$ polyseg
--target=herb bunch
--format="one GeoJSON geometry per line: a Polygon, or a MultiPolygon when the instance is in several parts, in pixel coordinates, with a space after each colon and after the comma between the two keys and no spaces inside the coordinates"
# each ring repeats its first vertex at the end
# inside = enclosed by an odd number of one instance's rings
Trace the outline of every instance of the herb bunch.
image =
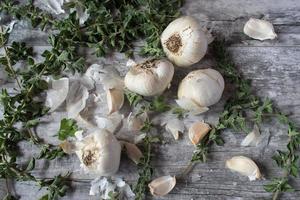
{"type": "Polygon", "coordinates": [[[133,43],[144,37],[146,41],[141,50],[141,55],[146,55],[159,56],[163,55],[160,43],[160,35],[169,22],[180,15],[179,8],[182,6],[183,0],[171,0],[165,1],[161,0],[155,1],[142,0],[130,1],[122,1],[118,0],[108,1],[94,0],[72,1],[65,4],[66,8],[79,8],[86,11],[89,17],[83,24],[81,24],[76,11],[71,11],[67,18],[61,19],[54,19],[51,15],[46,13],[33,5],[33,0],[29,0],[27,4],[23,5],[19,5],[17,1],[5,0],[0,4],[0,11],[4,11],[14,16],[19,19],[23,17],[30,20],[34,28],[38,26],[43,29],[50,27],[60,32],[54,36],[56,43],[51,45],[59,52],[63,51],[67,54],[69,59],[79,59],[77,52],[78,47],[89,47],[94,48],[96,56],[103,56],[115,50],[128,53],[126,55],[132,55],[132,51],[133,43]]]}
{"type": "MultiPolygon", "coordinates": [[[[0,122],[0,178],[21,180],[22,181],[30,181],[40,182],[31,174],[31,170],[35,168],[35,158],[32,158],[28,163],[26,167],[20,166],[16,163],[17,159],[20,155],[18,151],[18,143],[25,140],[34,144],[41,148],[41,152],[37,159],[47,159],[51,160],[65,155],[59,147],[46,143],[38,138],[33,129],[39,124],[39,118],[47,114],[48,108],[44,107],[44,103],[37,97],[47,88],[48,84],[42,77],[48,75],[57,74],[56,70],[60,71],[63,70],[52,65],[53,62],[46,57],[44,62],[36,63],[33,57],[33,53],[32,48],[28,48],[24,43],[19,43],[15,42],[8,48],[7,43],[10,34],[1,27],[0,28],[0,48],[4,48],[4,54],[0,58],[0,66],[5,69],[9,77],[13,78],[17,84],[17,88],[15,88],[15,93],[11,94],[6,89],[2,89],[0,96],[1,103],[3,108],[3,116],[0,122]],[[24,61],[26,68],[18,69],[14,66],[20,61],[24,61]]],[[[13,198],[8,189],[8,197],[13,198]]]]}

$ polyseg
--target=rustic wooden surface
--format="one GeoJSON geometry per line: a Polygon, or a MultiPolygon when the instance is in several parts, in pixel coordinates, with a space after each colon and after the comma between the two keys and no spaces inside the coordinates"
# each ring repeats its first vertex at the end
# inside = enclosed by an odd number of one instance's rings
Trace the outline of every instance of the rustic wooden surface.
{"type": "MultiPolygon", "coordinates": [[[[195,17],[212,28],[215,34],[225,37],[233,43],[229,49],[236,64],[245,77],[253,80],[253,89],[259,96],[271,98],[285,113],[291,113],[292,119],[300,125],[300,42],[300,0],[292,0],[187,0],[182,9],[184,13],[195,17]],[[251,17],[263,18],[272,22],[278,35],[276,40],[262,42],[250,39],[242,33],[243,24],[251,17]]],[[[267,125],[261,126],[264,140],[258,147],[241,147],[240,143],[245,135],[241,133],[224,132],[223,136],[226,142],[223,147],[215,146],[211,149],[207,163],[197,165],[184,183],[178,183],[175,189],[168,195],[162,198],[153,198],[148,195],[148,199],[168,199],[172,200],[207,199],[216,200],[231,199],[271,199],[271,194],[264,191],[263,186],[273,177],[279,176],[283,173],[270,158],[276,149],[284,149],[287,142],[286,127],[271,121],[267,125]],[[247,178],[231,172],[225,168],[225,160],[236,155],[245,155],[254,159],[259,165],[266,180],[250,182],[247,178]]],[[[167,174],[175,175],[179,173],[187,164],[194,149],[185,133],[179,141],[174,141],[171,135],[162,130],[156,130],[165,137],[166,143],[154,147],[155,155],[153,162],[155,169],[154,177],[167,174]]],[[[59,173],[73,170],[72,183],[73,189],[63,199],[83,200],[99,198],[88,196],[90,182],[94,177],[80,173],[77,166],[79,162],[75,155],[66,158],[52,161],[38,161],[34,173],[37,177],[50,178],[59,173]]],[[[47,34],[36,29],[30,29],[24,22],[16,25],[11,35],[11,40],[25,41],[40,52],[47,48],[47,34]]],[[[32,182],[16,182],[14,186],[17,194],[24,200],[31,200],[41,196],[45,191],[40,189],[32,182]]],[[[52,115],[53,123],[45,123],[37,128],[37,132],[41,137],[53,142],[57,142],[53,136],[58,130],[60,119],[65,115],[62,111],[52,115]]],[[[137,177],[137,167],[123,155],[119,175],[130,183],[134,183],[137,177]]],[[[203,115],[186,119],[187,126],[194,121],[202,119],[212,123],[216,122],[218,114],[221,110],[227,95],[225,90],[224,97],[221,102],[211,108],[211,110],[203,115]]],[[[117,53],[102,61],[118,67],[122,74],[128,70],[125,66],[126,60],[124,55],[117,53]]],[[[285,193],[280,199],[296,200],[300,198],[300,178],[295,178],[291,182],[296,189],[295,193],[285,193]]],[[[36,155],[39,149],[29,144],[20,144],[25,156],[19,162],[25,162],[32,155],[36,155]]],[[[176,86],[180,80],[189,70],[177,70],[173,86],[168,93],[176,95],[176,86]]],[[[198,64],[193,68],[200,68],[213,65],[212,51],[198,64]]],[[[5,194],[5,182],[0,181],[0,197],[5,194]]],[[[89,58],[88,63],[100,62],[94,58],[89,58]]],[[[12,82],[0,87],[13,87],[12,82]]]]}

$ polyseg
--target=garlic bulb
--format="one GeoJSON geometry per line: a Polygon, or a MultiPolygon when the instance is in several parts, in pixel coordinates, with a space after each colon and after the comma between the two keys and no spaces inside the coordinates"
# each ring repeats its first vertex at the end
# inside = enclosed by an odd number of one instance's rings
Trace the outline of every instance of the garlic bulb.
{"type": "Polygon", "coordinates": [[[271,39],[275,39],[277,36],[277,34],[275,33],[273,25],[270,22],[263,20],[252,18],[250,18],[249,21],[247,21],[244,27],[244,33],[250,37],[256,39],[263,41],[264,40],[271,39]]]}
{"type": "Polygon", "coordinates": [[[157,196],[163,196],[167,194],[174,188],[176,184],[176,178],[169,175],[167,176],[163,176],[156,179],[150,182],[148,186],[152,195],[157,196]]]}
{"type": "Polygon", "coordinates": [[[120,162],[121,150],[121,146],[113,134],[103,129],[99,129],[82,139],[83,140],[76,143],[76,153],[84,169],[91,172],[95,173],[101,176],[107,176],[115,174],[118,170],[120,162]]]}
{"type": "Polygon", "coordinates": [[[178,97],[177,104],[184,109],[191,111],[198,111],[198,113],[204,112],[208,110],[208,106],[210,106],[218,102],[222,95],[224,88],[224,80],[221,74],[217,71],[213,69],[202,69],[190,72],[181,82],[179,86],[178,93],[178,97]]]}
{"type": "Polygon", "coordinates": [[[177,19],[170,23],[167,27],[163,32],[161,36],[161,42],[163,49],[167,56],[169,60],[173,62],[176,65],[180,67],[185,67],[189,66],[198,62],[203,58],[206,53],[208,44],[208,36],[203,30],[200,26],[195,18],[189,16],[185,16],[177,19]]]}
{"type": "Polygon", "coordinates": [[[173,64],[166,60],[158,60],[152,59],[144,62],[140,64],[134,65],[126,75],[125,78],[125,86],[131,91],[144,96],[153,96],[161,94],[169,85],[173,77],[174,73],[174,69],[173,64]]]}
{"type": "Polygon", "coordinates": [[[248,176],[249,180],[251,181],[262,178],[262,176],[258,167],[254,161],[247,157],[243,156],[235,156],[230,159],[226,161],[226,167],[227,167],[232,170],[238,172],[243,175],[248,176]]]}

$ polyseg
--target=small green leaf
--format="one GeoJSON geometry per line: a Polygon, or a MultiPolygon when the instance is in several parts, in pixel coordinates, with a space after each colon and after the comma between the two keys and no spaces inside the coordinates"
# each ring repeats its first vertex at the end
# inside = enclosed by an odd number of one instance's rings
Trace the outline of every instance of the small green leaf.
{"type": "Polygon", "coordinates": [[[59,141],[60,140],[64,140],[68,138],[69,137],[74,137],[75,132],[78,131],[78,127],[75,120],[71,119],[65,119],[67,118],[63,119],[62,118],[60,128],[58,134],[59,141]]]}

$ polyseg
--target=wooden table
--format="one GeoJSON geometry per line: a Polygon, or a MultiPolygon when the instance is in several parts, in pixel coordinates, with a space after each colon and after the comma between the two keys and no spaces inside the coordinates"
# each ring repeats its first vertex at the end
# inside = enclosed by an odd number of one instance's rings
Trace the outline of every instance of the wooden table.
{"type": "MultiPolygon", "coordinates": [[[[203,22],[208,21],[208,26],[213,28],[214,35],[221,35],[232,43],[229,50],[236,64],[245,77],[253,80],[253,89],[256,94],[262,97],[269,97],[286,113],[291,113],[291,118],[300,125],[300,4],[300,0],[187,0],[182,10],[185,14],[193,16],[203,22]],[[244,23],[251,17],[263,18],[273,23],[278,36],[276,40],[260,42],[245,36],[242,31],[244,23]]],[[[261,127],[264,140],[258,147],[241,147],[240,143],[245,136],[245,133],[234,133],[228,130],[224,132],[223,136],[226,142],[222,147],[216,146],[212,147],[207,163],[199,164],[195,167],[191,174],[186,177],[186,182],[177,184],[176,188],[168,195],[162,198],[147,198],[152,199],[176,199],[180,200],[199,199],[223,200],[228,199],[271,199],[271,194],[264,191],[263,187],[271,178],[279,176],[283,173],[271,158],[276,149],[284,149],[287,142],[287,136],[286,127],[280,125],[273,120],[261,127]],[[236,155],[244,155],[253,158],[261,168],[266,180],[250,182],[247,178],[231,172],[225,168],[225,160],[236,155]]],[[[155,169],[155,177],[168,174],[174,175],[180,172],[187,164],[195,148],[190,144],[186,132],[179,141],[175,141],[170,134],[162,130],[157,130],[165,139],[165,144],[159,145],[154,148],[155,156],[153,162],[155,169]]],[[[63,199],[83,200],[88,199],[97,199],[97,197],[88,196],[90,182],[94,177],[80,173],[77,166],[79,162],[76,155],[53,161],[38,161],[34,173],[37,177],[50,178],[62,172],[73,171],[72,180],[73,189],[63,199]]],[[[27,23],[22,22],[16,25],[10,40],[25,41],[34,48],[38,53],[48,48],[46,40],[48,34],[37,29],[29,29],[27,23]]],[[[50,117],[54,120],[50,123],[44,123],[36,129],[39,136],[57,144],[57,139],[53,136],[57,132],[61,118],[65,116],[65,112],[58,112],[50,117]]],[[[40,189],[32,182],[18,182],[14,184],[16,192],[25,200],[33,200],[41,196],[45,191],[40,189]]],[[[130,183],[134,183],[137,178],[137,167],[123,155],[122,161],[118,175],[122,176],[130,183]]],[[[89,58],[87,62],[92,63],[102,61],[107,64],[114,64],[123,75],[127,70],[125,66],[126,58],[121,54],[117,53],[106,59],[89,58]]],[[[191,122],[203,119],[212,123],[216,122],[224,104],[224,99],[207,113],[186,120],[187,127],[191,122]]],[[[281,199],[292,200],[300,199],[300,178],[293,178],[291,184],[296,188],[296,192],[283,194],[281,199]]],[[[20,162],[24,162],[33,155],[37,155],[38,149],[32,145],[21,143],[20,147],[24,154],[20,162]]],[[[176,89],[181,77],[189,70],[177,70],[173,86],[168,94],[176,94],[176,89]]],[[[213,65],[212,51],[204,59],[192,68],[201,68],[213,65]]],[[[0,198],[5,192],[4,181],[0,181],[0,198]]],[[[8,83],[0,87],[12,88],[14,84],[8,83]]],[[[224,97],[228,96],[225,91],[224,97]]]]}

